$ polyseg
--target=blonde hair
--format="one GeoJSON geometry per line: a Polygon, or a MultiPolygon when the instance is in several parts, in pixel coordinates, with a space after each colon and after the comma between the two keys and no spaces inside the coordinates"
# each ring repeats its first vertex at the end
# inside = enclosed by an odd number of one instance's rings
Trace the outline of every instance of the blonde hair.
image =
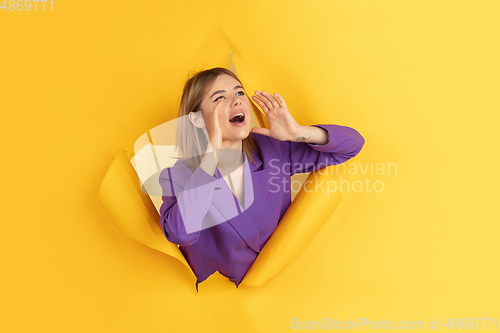
{"type": "MultiPolygon", "coordinates": [[[[206,151],[208,142],[205,137],[204,129],[195,127],[189,119],[189,112],[201,110],[201,103],[204,97],[218,76],[225,74],[229,75],[235,79],[243,86],[241,82],[233,72],[225,68],[217,67],[210,69],[197,72],[186,81],[183,90],[178,114],[178,118],[176,137],[176,143],[179,156],[173,157],[179,159],[185,159],[192,171],[193,171],[200,165],[202,158],[206,151]]],[[[251,153],[259,150],[252,136],[249,133],[248,137],[242,140],[242,151],[252,163],[255,163],[251,153]]]]}

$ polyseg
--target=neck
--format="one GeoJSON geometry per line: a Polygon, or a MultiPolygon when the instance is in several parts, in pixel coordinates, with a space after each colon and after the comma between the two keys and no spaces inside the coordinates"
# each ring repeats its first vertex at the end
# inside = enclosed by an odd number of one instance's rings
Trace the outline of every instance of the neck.
{"type": "Polygon", "coordinates": [[[242,151],[242,140],[237,140],[239,141],[232,141],[232,142],[228,149],[238,150],[242,151]]]}
{"type": "Polygon", "coordinates": [[[233,141],[224,154],[219,163],[219,169],[223,175],[224,175],[233,171],[242,165],[244,162],[242,147],[242,139],[237,141],[233,141]]]}

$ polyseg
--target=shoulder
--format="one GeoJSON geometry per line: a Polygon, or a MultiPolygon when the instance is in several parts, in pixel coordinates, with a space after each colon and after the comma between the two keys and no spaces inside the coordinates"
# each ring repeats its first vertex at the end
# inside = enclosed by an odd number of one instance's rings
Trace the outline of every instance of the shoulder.
{"type": "Polygon", "coordinates": [[[191,171],[187,165],[186,161],[182,159],[179,159],[175,162],[174,166],[165,168],[160,172],[159,177],[160,181],[163,179],[169,179],[182,177],[183,178],[189,178],[189,175],[193,173],[191,171]]]}
{"type": "Polygon", "coordinates": [[[251,132],[250,134],[256,143],[263,159],[265,160],[269,158],[276,158],[276,156],[283,158],[283,152],[289,149],[289,141],[281,141],[271,137],[264,135],[256,133],[251,132]]]}
{"type": "Polygon", "coordinates": [[[259,149],[262,150],[267,150],[272,149],[277,150],[281,147],[280,146],[281,141],[275,139],[271,137],[264,135],[251,132],[250,134],[256,143],[259,149]]]}

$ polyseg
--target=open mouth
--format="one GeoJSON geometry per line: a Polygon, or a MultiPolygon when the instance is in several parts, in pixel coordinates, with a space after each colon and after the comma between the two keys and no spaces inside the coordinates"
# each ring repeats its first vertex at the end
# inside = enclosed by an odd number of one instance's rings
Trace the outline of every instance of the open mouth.
{"type": "Polygon", "coordinates": [[[245,117],[245,116],[242,112],[236,114],[229,119],[229,122],[234,123],[240,123],[244,121],[245,117]]]}

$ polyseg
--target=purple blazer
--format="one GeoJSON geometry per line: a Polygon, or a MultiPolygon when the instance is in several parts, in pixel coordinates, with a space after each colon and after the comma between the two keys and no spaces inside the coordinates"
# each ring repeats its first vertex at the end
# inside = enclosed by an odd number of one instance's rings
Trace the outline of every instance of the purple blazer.
{"type": "Polygon", "coordinates": [[[162,170],[159,177],[162,193],[163,203],[160,208],[161,225],[166,239],[178,245],[197,278],[196,286],[217,271],[235,283],[237,287],[278,224],[291,202],[291,176],[296,173],[307,173],[331,165],[341,164],[355,156],[360,152],[365,142],[364,138],[353,128],[337,125],[314,125],[328,131],[328,142],[322,146],[303,142],[282,141],[260,134],[250,133],[257,144],[259,152],[252,154],[256,164],[251,163],[246,157],[244,163],[244,208],[238,201],[217,168],[213,177],[199,167],[192,172],[182,160],[178,160],[173,167],[162,170]]]}

